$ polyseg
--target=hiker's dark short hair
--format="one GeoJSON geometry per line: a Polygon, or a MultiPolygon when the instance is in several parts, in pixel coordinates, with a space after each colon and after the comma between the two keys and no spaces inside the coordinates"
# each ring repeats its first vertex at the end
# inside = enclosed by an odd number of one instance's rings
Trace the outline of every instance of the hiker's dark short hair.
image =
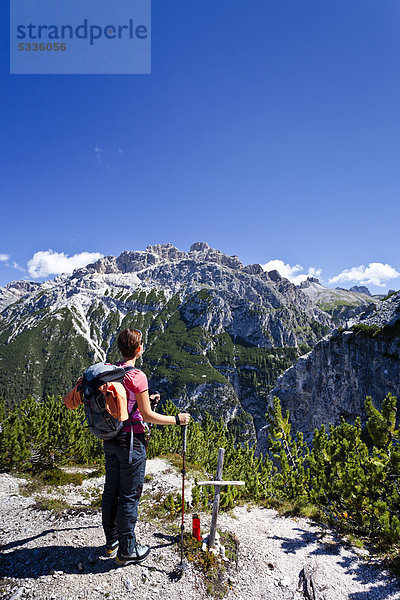
{"type": "Polygon", "coordinates": [[[118,340],[118,347],[123,357],[127,359],[132,359],[135,357],[137,348],[139,347],[142,340],[142,335],[140,331],[133,329],[126,329],[119,333],[118,340]]]}

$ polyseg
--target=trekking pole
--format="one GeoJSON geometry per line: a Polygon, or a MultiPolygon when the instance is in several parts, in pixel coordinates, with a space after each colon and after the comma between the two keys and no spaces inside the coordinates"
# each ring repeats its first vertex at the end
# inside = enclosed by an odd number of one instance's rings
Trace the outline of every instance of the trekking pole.
{"type": "Polygon", "coordinates": [[[186,564],[184,561],[183,553],[184,531],[184,514],[185,502],[184,498],[185,482],[185,473],[186,475],[185,466],[186,447],[187,433],[187,425],[180,426],[182,430],[183,444],[183,450],[182,477],[182,508],[181,531],[181,561],[177,568],[183,572],[186,568],[186,564]]]}

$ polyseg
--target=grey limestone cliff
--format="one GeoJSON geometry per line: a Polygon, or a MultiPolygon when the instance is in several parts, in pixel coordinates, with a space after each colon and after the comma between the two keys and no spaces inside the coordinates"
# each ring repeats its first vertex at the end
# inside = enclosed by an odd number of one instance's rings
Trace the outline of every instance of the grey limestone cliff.
{"type": "MultiPolygon", "coordinates": [[[[351,423],[359,415],[365,423],[364,403],[366,396],[371,396],[379,408],[388,391],[396,396],[400,396],[400,291],[385,300],[370,305],[365,312],[317,343],[312,351],[298,360],[295,364],[279,377],[275,386],[267,398],[270,405],[274,396],[279,396],[284,410],[289,410],[293,431],[300,430],[307,433],[324,424],[332,423],[337,424],[342,416],[351,423]]],[[[267,429],[263,428],[259,433],[258,447],[261,452],[265,451],[267,429]]]]}

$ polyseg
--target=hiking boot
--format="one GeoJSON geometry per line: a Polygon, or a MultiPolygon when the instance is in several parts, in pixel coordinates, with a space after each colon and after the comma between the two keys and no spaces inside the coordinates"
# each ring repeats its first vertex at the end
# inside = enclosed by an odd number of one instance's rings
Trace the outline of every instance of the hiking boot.
{"type": "Polygon", "coordinates": [[[118,540],[115,541],[109,544],[106,544],[106,554],[108,557],[109,558],[115,558],[117,555],[118,548],[119,544],[118,540]]]}
{"type": "Polygon", "coordinates": [[[132,564],[137,564],[145,560],[149,554],[151,550],[149,546],[145,545],[136,545],[132,555],[126,556],[116,556],[116,566],[126,566],[132,564]]]}

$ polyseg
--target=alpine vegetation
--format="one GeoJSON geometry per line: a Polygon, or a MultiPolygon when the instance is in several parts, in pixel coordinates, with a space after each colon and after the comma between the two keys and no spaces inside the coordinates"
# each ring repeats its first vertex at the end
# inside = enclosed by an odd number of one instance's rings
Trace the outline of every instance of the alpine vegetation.
{"type": "MultiPolygon", "coordinates": [[[[364,404],[369,417],[365,429],[357,419],[353,425],[342,420],[339,425],[322,426],[314,431],[311,442],[307,444],[301,431],[292,435],[289,412],[283,415],[279,399],[275,398],[267,414],[268,426],[268,444],[266,456],[256,456],[254,447],[238,443],[221,419],[216,421],[207,414],[201,422],[191,422],[188,429],[186,458],[188,462],[210,473],[215,472],[219,447],[225,449],[224,479],[245,481],[245,488],[230,486],[221,490],[220,508],[229,509],[241,501],[252,501],[286,512],[305,515],[334,526],[337,530],[373,545],[390,558],[392,554],[396,565],[396,550],[400,543],[400,491],[398,485],[400,474],[400,429],[396,427],[397,399],[388,393],[379,411],[369,397],[364,404]]],[[[60,398],[49,398],[39,402],[30,397],[12,410],[6,410],[3,401],[0,406],[0,421],[2,425],[2,434],[0,438],[0,469],[39,473],[61,465],[76,463],[100,464],[104,459],[100,440],[94,437],[83,424],[83,408],[68,412],[60,398]]],[[[179,428],[153,428],[148,451],[149,458],[164,455],[174,455],[180,451],[181,439],[179,428]]],[[[193,509],[207,510],[212,502],[214,489],[194,486],[191,502],[193,509]]],[[[164,411],[170,414],[177,414],[178,410],[172,402],[167,402],[164,411]]]]}

